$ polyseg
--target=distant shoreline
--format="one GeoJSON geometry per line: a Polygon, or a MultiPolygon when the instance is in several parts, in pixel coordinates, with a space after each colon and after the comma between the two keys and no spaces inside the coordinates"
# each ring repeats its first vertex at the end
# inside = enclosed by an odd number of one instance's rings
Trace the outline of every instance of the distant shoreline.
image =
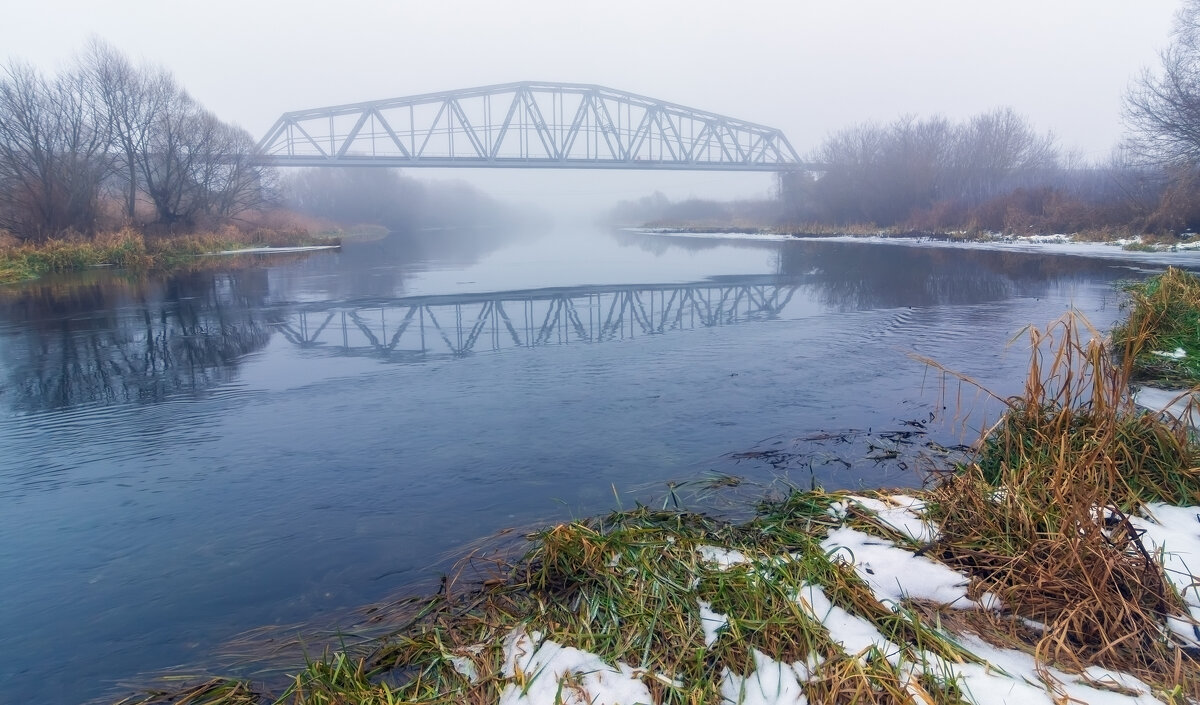
{"type": "MultiPolygon", "coordinates": [[[[627,232],[664,236],[763,241],[813,240],[912,243],[930,242],[951,245],[982,246],[1001,246],[1005,245],[1099,247],[1117,248],[1129,253],[1200,252],[1200,238],[1191,233],[1186,237],[1118,237],[1111,233],[1048,234],[1018,235],[999,233],[980,233],[917,231],[910,230],[902,231],[851,229],[823,231],[813,231],[767,228],[686,227],[647,226],[620,228],[627,232]],[[1107,239],[1099,236],[1112,235],[1107,239]]],[[[1087,250],[1072,250],[1070,254],[1082,254],[1087,250]]]]}

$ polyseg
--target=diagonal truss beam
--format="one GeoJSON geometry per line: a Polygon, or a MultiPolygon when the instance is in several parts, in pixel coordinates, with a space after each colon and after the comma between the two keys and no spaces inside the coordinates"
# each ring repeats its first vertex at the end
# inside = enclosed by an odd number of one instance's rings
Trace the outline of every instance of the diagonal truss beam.
{"type": "Polygon", "coordinates": [[[520,82],[284,113],[258,144],[261,163],[280,166],[514,167],[778,171],[816,168],[804,163],[779,129],[593,84],[520,82]]]}

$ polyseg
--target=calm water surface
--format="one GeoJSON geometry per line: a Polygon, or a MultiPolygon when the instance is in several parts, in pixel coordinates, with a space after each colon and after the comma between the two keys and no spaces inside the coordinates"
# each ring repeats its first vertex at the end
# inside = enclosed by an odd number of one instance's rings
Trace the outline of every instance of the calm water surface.
{"type": "MultiPolygon", "coordinates": [[[[906,353],[928,354],[1005,394],[1017,391],[1026,353],[1005,344],[1026,323],[1046,323],[1074,305],[1103,328],[1120,315],[1113,283],[1161,269],[1161,259],[1120,255],[1105,258],[859,243],[747,241],[583,232],[524,237],[446,232],[401,235],[302,258],[253,260],[230,268],[135,281],[102,273],[0,291],[0,681],[2,702],[78,702],[112,692],[115,683],[145,671],[202,662],[220,643],[248,627],[296,622],[374,600],[436,575],[462,545],[503,528],[600,513],[622,502],[660,497],[668,483],[716,472],[765,477],[774,471],[729,456],[824,432],[890,427],[939,412],[938,382],[906,353]]],[[[849,457],[850,463],[807,463],[791,469],[790,482],[840,487],[916,484],[916,472],[849,457]]],[[[946,423],[933,432],[945,444],[960,440],[961,426],[946,423]]]]}

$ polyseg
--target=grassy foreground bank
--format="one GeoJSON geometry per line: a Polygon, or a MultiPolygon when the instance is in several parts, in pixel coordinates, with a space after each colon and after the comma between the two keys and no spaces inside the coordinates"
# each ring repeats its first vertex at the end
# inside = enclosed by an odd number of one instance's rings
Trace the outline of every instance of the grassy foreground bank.
{"type": "Polygon", "coordinates": [[[0,247],[0,284],[29,280],[51,273],[79,271],[97,267],[113,267],[126,270],[171,269],[194,264],[199,256],[218,252],[265,247],[336,245],[340,242],[337,237],[315,236],[305,229],[276,229],[258,228],[248,231],[228,227],[213,232],[157,237],[148,237],[140,232],[129,228],[113,233],[101,234],[89,240],[50,240],[40,243],[0,247]]]}
{"type": "MultiPolygon", "coordinates": [[[[216,679],[134,696],[122,703],[529,703],[1099,703],[1200,702],[1200,454],[1193,431],[1172,419],[1136,409],[1129,394],[1136,361],[1158,332],[1137,295],[1118,342],[1119,360],[1085,321],[1069,316],[1042,330],[1029,328],[1030,368],[1022,396],[1004,400],[1009,412],[985,437],[975,458],[913,494],[796,492],[780,501],[761,504],[751,520],[735,523],[686,512],[639,510],[544,529],[529,537],[528,553],[514,561],[465,562],[479,577],[449,576],[439,594],[403,602],[387,616],[397,625],[386,635],[316,655],[278,682],[216,679]]],[[[1174,271],[1144,286],[1166,288],[1168,278],[1191,276],[1174,271]]]]}
{"type": "Polygon", "coordinates": [[[1133,367],[1132,374],[1135,380],[1158,386],[1178,388],[1200,385],[1200,279],[1179,269],[1169,268],[1165,274],[1125,287],[1131,299],[1129,319],[1114,330],[1114,338],[1118,346],[1126,348],[1133,367]]]}

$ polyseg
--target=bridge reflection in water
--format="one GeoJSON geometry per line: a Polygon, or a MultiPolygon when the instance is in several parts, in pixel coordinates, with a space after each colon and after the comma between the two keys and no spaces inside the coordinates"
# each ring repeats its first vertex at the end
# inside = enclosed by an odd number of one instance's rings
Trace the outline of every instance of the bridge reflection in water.
{"type": "Polygon", "coordinates": [[[372,356],[400,360],[431,355],[464,356],[476,351],[580,343],[595,343],[697,328],[777,318],[799,288],[794,280],[781,281],[778,276],[758,276],[684,284],[606,286],[508,291],[493,293],[411,297],[347,303],[330,302],[293,307],[285,319],[275,324],[278,331],[296,346],[324,350],[337,355],[372,356]]]}

